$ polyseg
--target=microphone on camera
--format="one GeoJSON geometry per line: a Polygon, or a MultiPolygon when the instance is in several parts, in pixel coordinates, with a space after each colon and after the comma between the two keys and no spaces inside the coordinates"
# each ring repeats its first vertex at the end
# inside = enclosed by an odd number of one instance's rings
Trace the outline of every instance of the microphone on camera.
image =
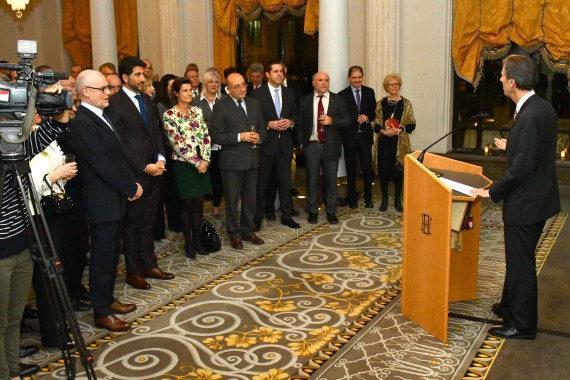
{"type": "Polygon", "coordinates": [[[466,127],[467,123],[472,120],[478,118],[486,118],[490,117],[490,114],[486,112],[482,112],[477,114],[470,117],[464,121],[460,122],[455,128],[438,139],[423,150],[418,157],[418,161],[423,164],[424,157],[426,152],[432,147],[444,139],[458,130],[466,127]]]}

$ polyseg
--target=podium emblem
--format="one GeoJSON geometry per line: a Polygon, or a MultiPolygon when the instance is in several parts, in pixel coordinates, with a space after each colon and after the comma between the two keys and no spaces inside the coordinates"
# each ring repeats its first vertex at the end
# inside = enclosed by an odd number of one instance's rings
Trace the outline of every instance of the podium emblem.
{"type": "Polygon", "coordinates": [[[428,236],[432,234],[431,231],[431,226],[432,218],[429,214],[423,213],[422,215],[421,213],[422,221],[422,226],[421,230],[423,234],[428,235],[428,236]]]}

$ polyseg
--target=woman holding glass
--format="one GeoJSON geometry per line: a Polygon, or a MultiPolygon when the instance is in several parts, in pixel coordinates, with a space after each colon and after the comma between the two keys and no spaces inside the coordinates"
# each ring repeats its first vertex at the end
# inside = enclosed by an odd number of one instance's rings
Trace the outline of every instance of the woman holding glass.
{"type": "MultiPolygon", "coordinates": [[[[208,71],[203,75],[202,90],[199,98],[194,98],[192,104],[201,107],[206,125],[210,130],[210,122],[214,104],[228,96],[224,94],[221,94],[220,87],[221,82],[219,73],[215,71],[208,71]]],[[[211,159],[209,171],[212,189],[213,216],[217,219],[221,219],[220,206],[223,193],[223,187],[221,173],[218,164],[220,152],[222,148],[220,144],[212,144],[211,151],[211,159]]]]}
{"type": "Polygon", "coordinates": [[[188,258],[195,259],[197,254],[208,255],[200,240],[200,234],[203,217],[203,195],[211,191],[210,179],[207,173],[210,162],[211,149],[209,133],[200,107],[191,106],[192,98],[192,89],[191,82],[185,78],[177,78],[172,85],[172,96],[177,102],[175,106],[164,113],[163,118],[165,133],[173,149],[171,157],[173,161],[173,166],[176,185],[182,204],[182,218],[183,232],[185,239],[185,253],[188,258]]]}
{"type": "Polygon", "coordinates": [[[404,156],[410,152],[410,141],[409,136],[415,129],[416,123],[411,102],[399,94],[402,83],[401,75],[395,73],[385,76],[383,86],[388,95],[377,102],[374,132],[378,133],[377,146],[377,165],[382,197],[380,211],[386,211],[388,204],[388,185],[390,181],[394,181],[395,193],[395,199],[394,206],[399,213],[403,211],[401,195],[403,183],[403,174],[404,156]]]}

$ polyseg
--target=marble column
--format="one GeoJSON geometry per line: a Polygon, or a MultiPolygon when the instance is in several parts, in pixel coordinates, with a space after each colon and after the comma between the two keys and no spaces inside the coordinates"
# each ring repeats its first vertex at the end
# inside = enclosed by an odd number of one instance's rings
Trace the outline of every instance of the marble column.
{"type": "Polygon", "coordinates": [[[107,62],[111,62],[117,65],[118,61],[115,23],[114,0],[98,0],[90,2],[91,37],[92,41],[93,68],[96,70],[100,64],[107,62]]]}
{"type": "MultiPolygon", "coordinates": [[[[348,46],[349,35],[348,24],[348,0],[320,0],[319,5],[319,41],[318,64],[319,71],[324,71],[330,76],[330,91],[337,93],[348,85],[348,82],[346,73],[349,66],[348,59],[348,55],[349,51],[348,46]]],[[[337,176],[342,177],[346,176],[346,171],[344,163],[344,153],[340,160],[338,168],[337,176]]]]}

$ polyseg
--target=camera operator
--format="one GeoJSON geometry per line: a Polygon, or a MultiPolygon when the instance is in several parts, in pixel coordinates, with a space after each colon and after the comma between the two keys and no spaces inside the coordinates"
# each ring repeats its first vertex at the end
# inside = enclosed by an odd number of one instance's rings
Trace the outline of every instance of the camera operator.
{"type": "MultiPolygon", "coordinates": [[[[3,194],[0,215],[0,290],[0,340],[3,344],[0,348],[0,378],[20,379],[20,374],[31,374],[40,369],[36,366],[25,365],[19,366],[19,348],[20,322],[31,284],[33,266],[29,244],[25,231],[29,224],[27,215],[22,208],[19,191],[14,173],[8,171],[4,173],[3,194]]],[[[70,111],[65,111],[59,115],[44,119],[37,130],[29,136],[24,143],[25,158],[29,160],[48,146],[58,135],[66,129],[66,124],[69,120],[70,111]]],[[[52,93],[61,92],[61,86],[49,86],[46,92],[52,93]]],[[[29,185],[24,178],[24,187],[29,191],[29,185]]]]}

